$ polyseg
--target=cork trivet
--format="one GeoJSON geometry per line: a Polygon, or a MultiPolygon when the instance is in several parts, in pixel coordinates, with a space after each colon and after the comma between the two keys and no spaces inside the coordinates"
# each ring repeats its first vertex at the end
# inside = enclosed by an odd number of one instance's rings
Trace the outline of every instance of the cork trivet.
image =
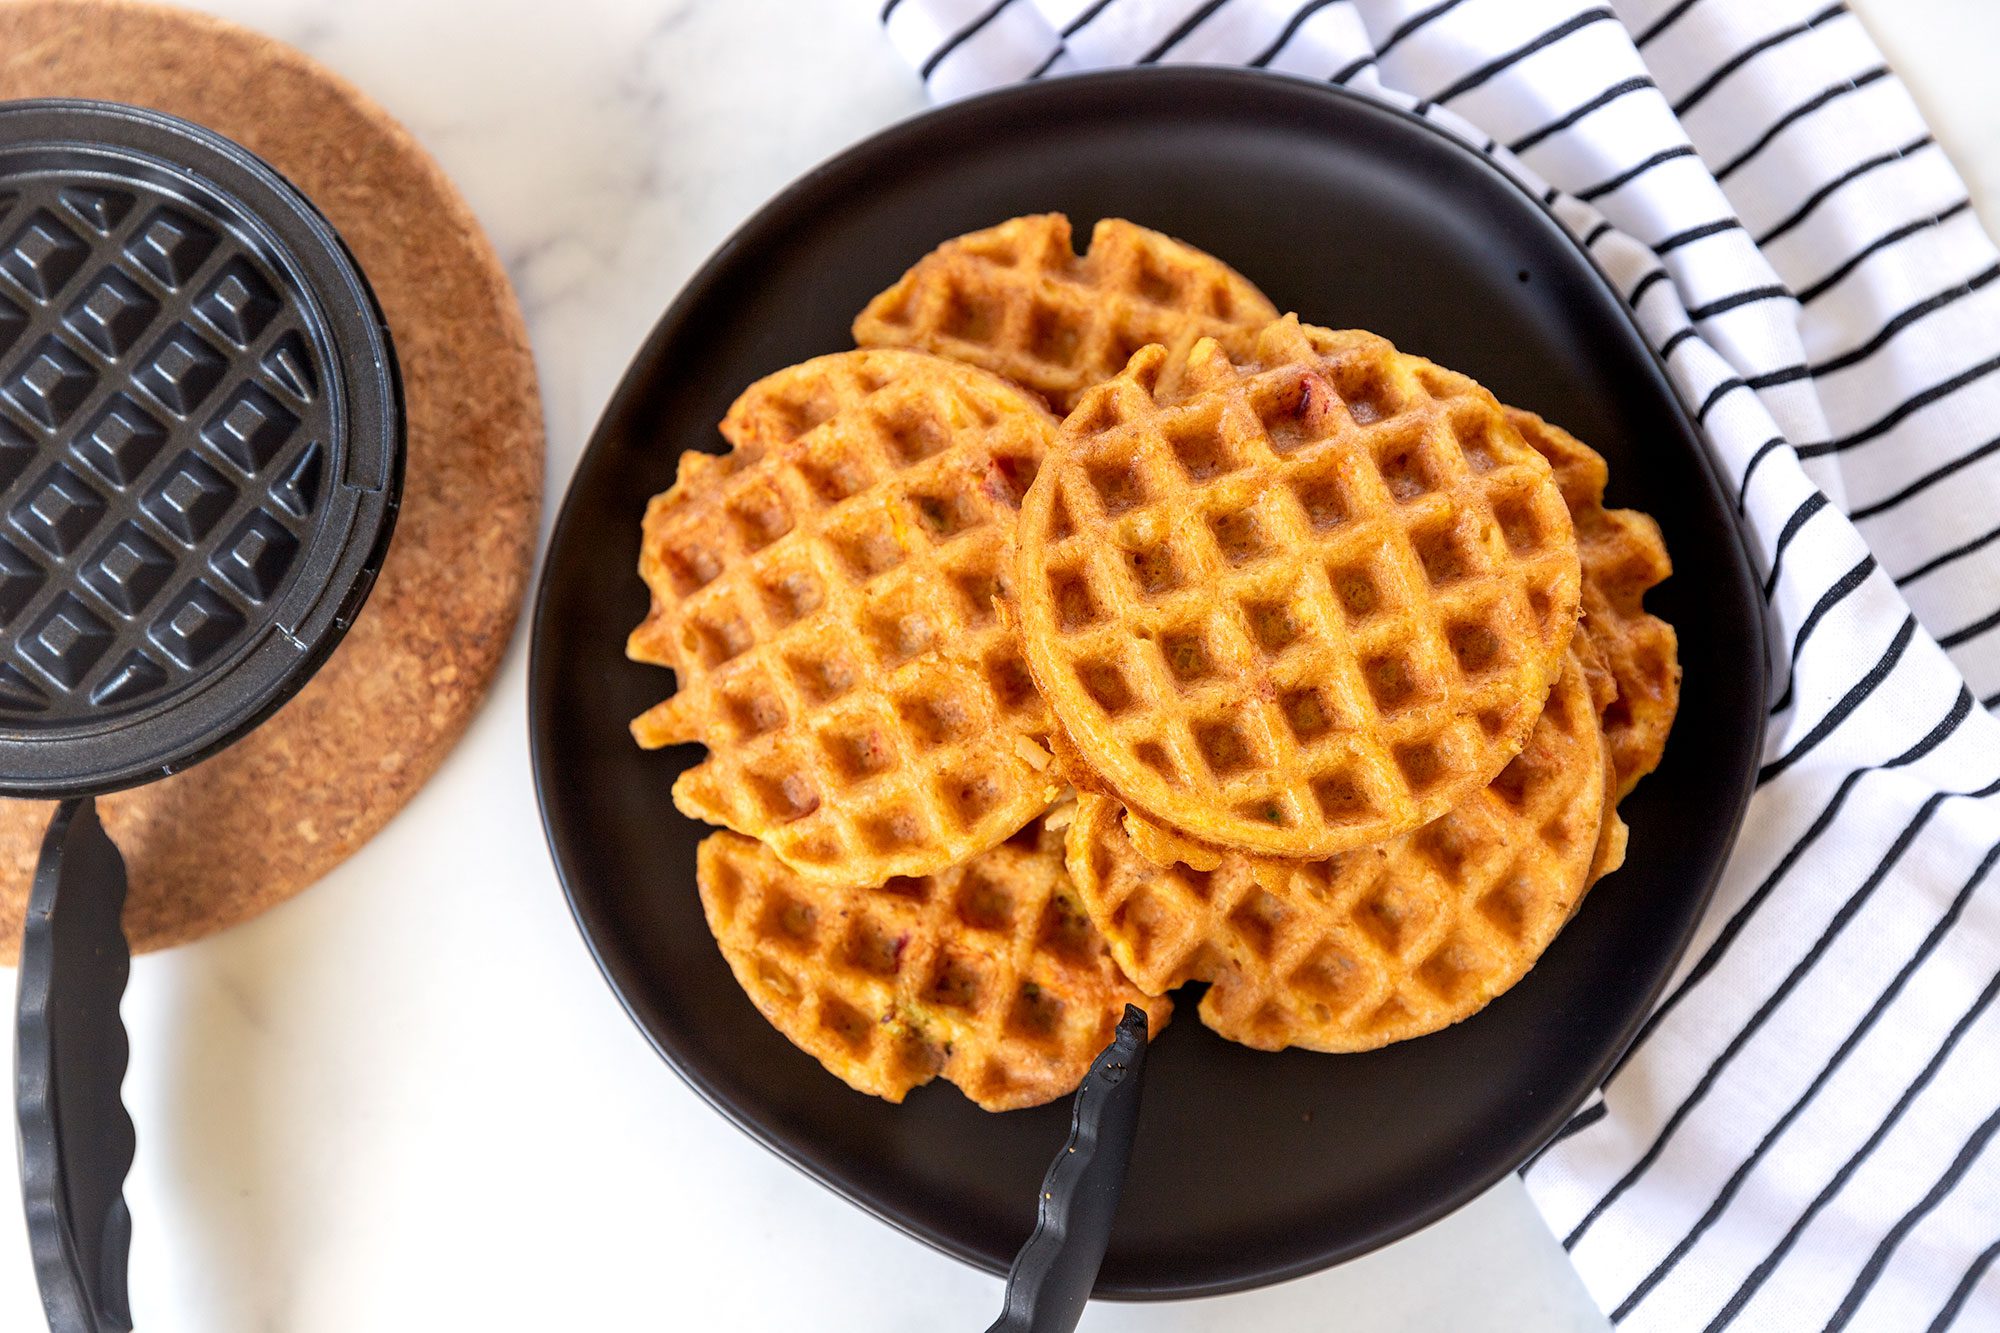
{"type": "MultiPolygon", "coordinates": [[[[502,267],[467,206],[431,157],[376,104],[295,50],[239,27],[175,9],[108,0],[0,2],[0,99],[54,96],[101,98],[155,108],[211,128],[262,156],[316,202],[352,249],[385,309],[401,365],[408,410],[408,457],[400,520],[373,597],[338,650],[308,686],[268,722],[218,756],[180,775],[102,800],[99,807],[131,870],[125,925],[134,949],[150,950],[192,940],[254,916],[312,884],[384,826],[440,765],[489,687],[515,622],[537,533],[542,479],[542,422],[533,364],[520,312],[502,267]]],[[[51,804],[0,801],[0,962],[16,957],[27,891],[51,804]]]]}

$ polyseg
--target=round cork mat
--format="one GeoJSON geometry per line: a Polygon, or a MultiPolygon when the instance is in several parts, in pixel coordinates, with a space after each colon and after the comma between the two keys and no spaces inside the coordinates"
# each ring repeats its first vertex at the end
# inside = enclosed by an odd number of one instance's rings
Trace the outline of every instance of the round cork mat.
{"type": "MultiPolygon", "coordinates": [[[[293,49],[244,29],[186,11],[114,0],[28,0],[0,5],[0,99],[75,95],[155,108],[210,128],[256,152],[315,201],[353,251],[387,314],[401,367],[408,410],[408,454],[401,510],[388,558],[367,606],[332,658],[290,703],[245,739],[188,772],[100,800],[100,810],[131,871],[125,926],[135,951],[193,940],[254,916],[306,888],[365,843],[418,791],[462,733],[496,673],[525,590],[539,518],[543,465],[542,421],[533,363],[520,311],[503,269],[469,209],[436,163],[380,106],[293,49]]],[[[0,801],[0,962],[16,957],[27,893],[51,803],[0,801]]]]}

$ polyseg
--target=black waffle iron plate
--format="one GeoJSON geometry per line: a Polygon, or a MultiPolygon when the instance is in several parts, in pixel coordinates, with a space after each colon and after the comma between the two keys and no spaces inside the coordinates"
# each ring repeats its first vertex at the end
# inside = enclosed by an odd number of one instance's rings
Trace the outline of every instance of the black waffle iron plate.
{"type": "Polygon", "coordinates": [[[330,226],[298,191],[244,149],[166,116],[99,102],[0,103],[0,794],[61,798],[33,890],[21,959],[17,1092],[30,1234],[51,1326],[60,1331],[126,1328],[124,1176],[133,1152],[133,1130],[117,1099],[127,1051],[116,1008],[129,963],[118,917],[125,890],[124,864],[100,828],[89,798],[183,769],[240,737],[298,690],[336,645],[364,601],[387,549],[401,480],[403,420],[398,373],[386,326],[365,280],[330,226]]]}

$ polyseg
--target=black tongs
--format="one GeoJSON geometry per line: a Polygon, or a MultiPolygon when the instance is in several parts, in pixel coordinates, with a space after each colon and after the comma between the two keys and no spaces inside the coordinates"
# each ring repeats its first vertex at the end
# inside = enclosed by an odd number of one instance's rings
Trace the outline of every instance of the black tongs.
{"type": "Polygon", "coordinates": [[[131,968],[121,918],[127,887],[125,862],[99,821],[92,798],[63,801],[49,827],[31,893],[21,954],[16,1039],[20,1157],[31,1250],[52,1333],[121,1333],[132,1328],[125,1279],[132,1222],[121,1191],[135,1154],[135,1128],[119,1097],[129,1052],[118,1006],[131,968]]]}
{"type": "Polygon", "coordinates": [[[1043,1181],[1035,1229],[1010,1268],[1002,1314],[987,1333],[1070,1333],[1081,1318],[1109,1240],[1139,1119],[1148,1028],[1147,1014],[1128,1003],[1113,1041],[1097,1056],[1075,1096],[1071,1131],[1062,1151],[1056,1155],[1043,1181]]]}

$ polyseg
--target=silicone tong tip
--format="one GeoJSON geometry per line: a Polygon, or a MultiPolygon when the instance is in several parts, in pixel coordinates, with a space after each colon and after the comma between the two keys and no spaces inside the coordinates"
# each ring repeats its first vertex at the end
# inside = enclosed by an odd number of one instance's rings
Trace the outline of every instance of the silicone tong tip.
{"type": "Polygon", "coordinates": [[[1098,1055],[1075,1094],[1070,1135],[1043,1180],[1035,1229],[1010,1268],[1002,1314],[987,1333],[1070,1333],[1080,1319],[1108,1245],[1138,1123],[1149,1023],[1146,1012],[1128,1003],[1112,1042],[1098,1055]]]}
{"type": "Polygon", "coordinates": [[[131,1223],[122,1192],[136,1150],[134,1128],[119,1096],[129,1051],[118,1007],[131,965],[121,920],[127,885],[124,860],[99,823],[92,799],[64,801],[51,822],[33,884],[22,945],[17,1016],[17,1102],[22,1176],[31,1251],[52,1333],[125,1333],[132,1328],[126,1278],[131,1223]]]}

